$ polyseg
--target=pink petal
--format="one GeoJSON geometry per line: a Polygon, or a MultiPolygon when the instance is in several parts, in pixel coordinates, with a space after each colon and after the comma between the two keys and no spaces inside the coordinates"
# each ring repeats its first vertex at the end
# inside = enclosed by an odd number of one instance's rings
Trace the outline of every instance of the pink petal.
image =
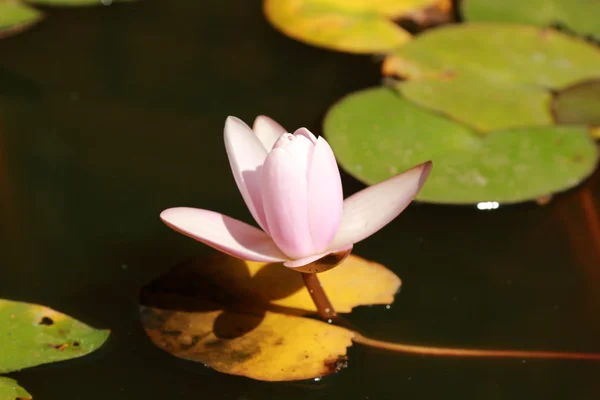
{"type": "Polygon", "coordinates": [[[317,140],[317,138],[306,128],[299,128],[294,132],[294,136],[303,136],[310,140],[313,144],[316,144],[317,140]]]}
{"type": "Polygon", "coordinates": [[[277,245],[289,258],[295,259],[314,254],[314,250],[308,225],[307,204],[307,188],[305,160],[297,157],[303,153],[288,153],[286,149],[276,147],[269,153],[262,170],[262,190],[263,202],[270,234],[277,245]]]}
{"type": "Polygon", "coordinates": [[[269,117],[260,115],[256,118],[253,125],[253,130],[256,135],[267,151],[271,150],[274,144],[281,135],[287,132],[283,127],[269,117]]]}
{"type": "Polygon", "coordinates": [[[334,154],[329,145],[323,137],[319,137],[312,155],[312,159],[308,175],[308,221],[315,251],[320,253],[327,250],[338,229],[342,217],[343,203],[343,195],[341,178],[334,154]]]}
{"type": "Polygon", "coordinates": [[[267,155],[267,152],[252,130],[242,121],[235,117],[229,116],[226,121],[225,125],[224,134],[225,145],[231,168],[238,188],[249,210],[257,223],[267,232],[269,232],[266,219],[263,208],[260,184],[260,169],[267,155]]]}
{"type": "Polygon", "coordinates": [[[338,232],[330,245],[331,249],[341,247],[358,242],[372,235],[393,220],[404,210],[417,194],[423,185],[432,167],[432,162],[426,162],[395,176],[363,190],[346,199],[344,205],[342,220],[338,232]]]}
{"type": "Polygon", "coordinates": [[[222,214],[207,210],[183,207],[164,210],[160,215],[162,221],[171,228],[181,233],[210,246],[220,251],[238,258],[246,260],[268,262],[280,262],[287,259],[277,247],[271,238],[264,232],[245,223],[222,214]]]}

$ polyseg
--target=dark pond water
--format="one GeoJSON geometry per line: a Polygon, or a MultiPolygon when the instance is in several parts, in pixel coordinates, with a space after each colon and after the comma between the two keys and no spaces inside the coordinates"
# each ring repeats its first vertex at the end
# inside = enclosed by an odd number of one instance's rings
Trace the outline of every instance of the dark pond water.
{"type": "MultiPolygon", "coordinates": [[[[339,374],[316,383],[268,384],[216,373],[202,366],[179,360],[155,348],[145,336],[138,319],[137,297],[139,288],[181,260],[209,252],[208,248],[168,229],[157,217],[163,208],[184,205],[215,209],[246,221],[251,221],[230,173],[222,141],[223,120],[230,114],[251,122],[257,114],[269,114],[291,130],[304,125],[318,134],[326,108],[345,93],[379,83],[379,64],[375,58],[338,54],[301,45],[275,32],[263,19],[259,1],[146,0],[140,3],[81,10],[52,10],[45,22],[27,33],[0,41],[0,167],[1,265],[0,296],[48,305],[99,327],[111,328],[113,336],[101,350],[85,358],[35,368],[12,374],[38,399],[132,399],[199,398],[237,400],[274,399],[597,399],[600,395],[600,362],[466,359],[453,359],[392,354],[357,346],[350,350],[350,365],[339,374]]],[[[426,345],[564,350],[600,352],[600,221],[597,214],[600,178],[597,173],[584,186],[559,196],[545,207],[527,203],[483,213],[475,208],[414,204],[388,227],[355,247],[355,253],[389,266],[404,280],[403,290],[392,307],[358,308],[350,319],[373,337],[426,345]]],[[[345,193],[351,194],[364,186],[344,175],[345,193]]]]}

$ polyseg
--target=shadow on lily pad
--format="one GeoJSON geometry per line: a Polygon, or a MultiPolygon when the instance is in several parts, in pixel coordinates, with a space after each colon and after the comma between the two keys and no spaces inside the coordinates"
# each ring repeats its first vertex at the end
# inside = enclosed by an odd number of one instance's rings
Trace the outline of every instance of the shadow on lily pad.
{"type": "MultiPolygon", "coordinates": [[[[178,265],[143,288],[140,297],[142,322],[149,337],[158,347],[178,357],[203,363],[218,371],[265,381],[305,380],[335,373],[345,365],[347,347],[352,346],[353,331],[303,316],[314,314],[316,310],[298,272],[286,268],[279,264],[242,261],[221,253],[216,253],[207,257],[195,259],[178,265]]],[[[333,305],[340,312],[349,312],[354,306],[391,303],[400,285],[400,279],[383,266],[351,255],[339,267],[320,274],[323,287],[328,292],[333,305]]]]}

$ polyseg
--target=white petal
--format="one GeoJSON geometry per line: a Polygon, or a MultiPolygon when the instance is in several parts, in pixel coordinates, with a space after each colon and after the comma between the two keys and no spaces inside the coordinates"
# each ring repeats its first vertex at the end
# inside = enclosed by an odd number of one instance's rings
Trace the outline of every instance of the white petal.
{"type": "Polygon", "coordinates": [[[363,190],[345,200],[341,224],[337,233],[329,247],[331,249],[343,247],[360,241],[372,235],[393,220],[404,210],[417,194],[423,185],[431,169],[432,163],[426,162],[402,173],[363,190]]]}
{"type": "Polygon", "coordinates": [[[163,222],[173,229],[181,233],[223,252],[238,258],[246,260],[266,262],[279,262],[288,260],[277,247],[271,238],[264,232],[245,223],[219,213],[207,210],[184,207],[165,209],[160,215],[163,222]]]}
{"type": "Polygon", "coordinates": [[[260,184],[260,170],[267,155],[267,152],[252,130],[242,121],[235,117],[229,116],[226,121],[224,132],[225,145],[233,175],[239,190],[248,208],[255,220],[264,231],[268,232],[267,223],[263,208],[260,184]]]}
{"type": "Polygon", "coordinates": [[[256,118],[253,125],[253,130],[256,135],[267,151],[270,151],[277,140],[282,134],[286,133],[286,130],[280,125],[272,119],[266,116],[261,115],[256,118]]]}

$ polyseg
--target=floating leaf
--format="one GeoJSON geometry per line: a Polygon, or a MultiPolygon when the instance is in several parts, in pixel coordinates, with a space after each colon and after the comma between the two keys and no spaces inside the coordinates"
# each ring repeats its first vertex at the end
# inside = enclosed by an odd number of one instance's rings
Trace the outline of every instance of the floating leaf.
{"type": "Polygon", "coordinates": [[[453,204],[471,204],[486,201],[511,203],[534,199],[573,187],[593,172],[598,156],[596,148],[586,129],[577,127],[533,127],[493,132],[482,138],[462,125],[410,103],[391,88],[372,88],[349,95],[336,104],[329,110],[324,123],[324,132],[342,167],[367,184],[374,184],[426,160],[433,160],[434,166],[427,182],[417,197],[419,201],[453,204]]]}
{"type": "Polygon", "coordinates": [[[600,79],[580,83],[567,88],[557,93],[554,97],[552,107],[556,121],[561,124],[580,124],[600,127],[600,79]]]}
{"type": "Polygon", "coordinates": [[[38,365],[48,363],[80,357],[92,352],[101,346],[108,339],[109,332],[105,330],[96,330],[68,316],[44,306],[0,299],[0,374],[38,365]]]}
{"type": "Polygon", "coordinates": [[[42,14],[33,8],[26,5],[16,0],[0,0],[0,38],[21,32],[42,19],[42,14]]]}
{"type": "MultiPolygon", "coordinates": [[[[301,316],[314,313],[315,309],[300,274],[275,263],[245,262],[220,253],[181,264],[143,289],[141,296],[143,324],[150,339],[160,348],[178,357],[204,363],[221,372],[269,381],[300,380],[323,376],[334,372],[345,365],[346,350],[355,334],[347,329],[301,316]]],[[[391,303],[400,285],[398,277],[382,266],[351,255],[340,266],[318,275],[333,305],[341,312],[349,312],[351,308],[360,305],[391,303]]]]}
{"type": "Polygon", "coordinates": [[[596,38],[600,38],[600,24],[598,24],[598,16],[600,16],[600,2],[593,0],[529,0],[525,1],[515,0],[463,0],[461,9],[465,19],[471,21],[517,23],[546,27],[558,25],[565,26],[581,35],[590,35],[596,38]]]}
{"type": "Polygon", "coordinates": [[[297,40],[316,46],[353,53],[374,53],[387,52],[399,47],[409,40],[411,35],[391,20],[409,14],[414,13],[437,4],[439,0],[264,0],[264,10],[267,20],[276,28],[285,34],[297,40]]]}
{"type": "Polygon", "coordinates": [[[33,398],[29,393],[14,380],[9,378],[0,376],[0,400],[25,400],[33,398]]]}
{"type": "Polygon", "coordinates": [[[600,77],[600,50],[584,41],[553,30],[544,30],[527,26],[477,23],[447,26],[426,32],[396,51],[383,63],[384,74],[406,77],[407,81],[400,82],[397,87],[406,98],[420,105],[445,114],[481,132],[487,132],[510,128],[553,124],[550,106],[552,88],[557,90],[584,80],[600,77]]]}

